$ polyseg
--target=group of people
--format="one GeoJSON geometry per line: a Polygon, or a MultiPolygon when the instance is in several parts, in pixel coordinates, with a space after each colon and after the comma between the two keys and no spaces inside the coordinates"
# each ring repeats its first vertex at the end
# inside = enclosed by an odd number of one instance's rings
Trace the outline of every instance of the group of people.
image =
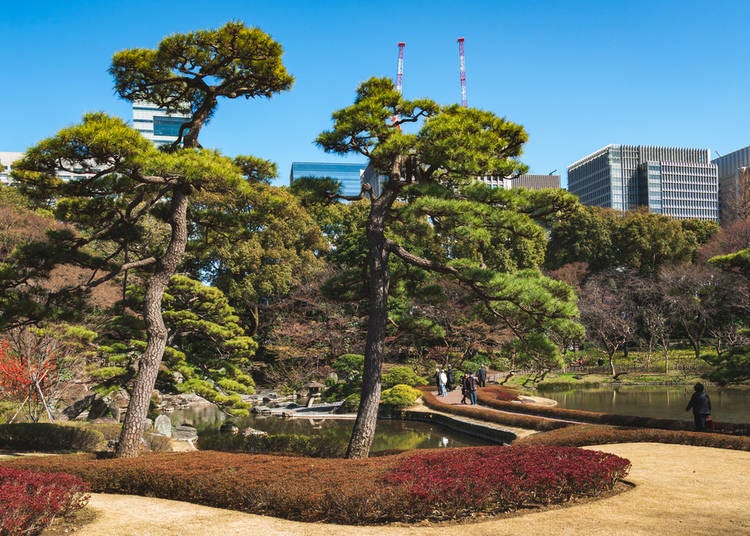
{"type": "MultiPolygon", "coordinates": [[[[461,403],[466,405],[468,397],[469,403],[473,405],[477,403],[477,387],[485,387],[487,378],[487,370],[485,365],[481,365],[475,374],[466,372],[460,380],[460,384],[462,395],[461,403]]],[[[438,392],[438,396],[445,397],[449,391],[453,391],[456,387],[454,375],[451,365],[448,365],[446,369],[437,368],[435,376],[438,392]]]]}

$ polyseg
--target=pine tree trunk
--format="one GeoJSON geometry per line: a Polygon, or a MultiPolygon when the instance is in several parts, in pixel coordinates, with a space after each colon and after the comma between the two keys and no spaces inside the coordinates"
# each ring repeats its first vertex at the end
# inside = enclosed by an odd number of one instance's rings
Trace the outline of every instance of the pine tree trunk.
{"type": "Polygon", "coordinates": [[[357,416],[347,452],[347,458],[367,458],[374,438],[381,392],[381,368],[383,362],[390,277],[388,266],[388,255],[384,230],[385,215],[389,204],[383,197],[373,202],[367,224],[369,280],[370,298],[367,337],[365,349],[363,382],[359,407],[357,416]]]}
{"type": "Polygon", "coordinates": [[[147,279],[143,313],[147,336],[147,345],[138,364],[138,368],[115,454],[116,457],[134,457],[140,454],[144,425],[157,376],[166,345],[167,333],[162,314],[162,299],[164,291],[181,260],[187,243],[187,210],[189,199],[189,188],[184,186],[177,186],[174,191],[171,209],[171,223],[172,231],[169,245],[164,255],[157,263],[153,273],[147,279]]]}

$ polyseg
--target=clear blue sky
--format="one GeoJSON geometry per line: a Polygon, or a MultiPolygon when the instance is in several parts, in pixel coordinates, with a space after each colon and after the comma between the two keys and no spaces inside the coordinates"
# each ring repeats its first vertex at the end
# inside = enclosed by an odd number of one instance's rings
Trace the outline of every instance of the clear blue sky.
{"type": "Polygon", "coordinates": [[[201,143],[229,155],[251,154],[275,161],[279,167],[278,185],[287,183],[291,161],[360,161],[328,155],[312,143],[317,134],[331,126],[330,113],[351,103],[358,84],[372,76],[396,77],[398,41],[406,41],[403,92],[407,98],[429,97],[444,105],[460,101],[457,37],[465,37],[468,105],[492,111],[526,127],[530,138],[522,159],[536,173],[560,172],[565,182],[565,166],[609,143],[705,147],[724,154],[750,144],[749,51],[750,2],[741,0],[710,2],[653,0],[610,1],[458,0],[354,2],[350,1],[158,0],[102,1],[14,0],[4,2],[0,20],[2,51],[0,151],[21,151],[64,127],[78,122],[85,112],[101,110],[131,120],[130,103],[117,99],[107,70],[114,52],[125,48],[154,47],[167,34],[217,27],[232,19],[264,30],[284,46],[284,62],[296,80],[292,90],[267,100],[223,100],[211,122],[204,128],[201,143]]]}

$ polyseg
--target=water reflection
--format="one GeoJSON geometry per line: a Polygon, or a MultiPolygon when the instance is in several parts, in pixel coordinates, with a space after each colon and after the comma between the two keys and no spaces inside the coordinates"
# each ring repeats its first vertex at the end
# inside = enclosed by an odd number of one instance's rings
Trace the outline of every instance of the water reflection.
{"type": "MultiPolygon", "coordinates": [[[[618,414],[691,421],[693,416],[684,410],[693,391],[692,385],[680,385],[678,386],[632,386],[606,387],[591,389],[574,389],[562,392],[542,392],[541,396],[557,400],[560,406],[566,408],[618,414]]],[[[706,388],[711,400],[714,419],[723,422],[750,423],[750,388],[706,388]]]]}
{"type": "MultiPolygon", "coordinates": [[[[386,419],[378,421],[371,451],[375,452],[387,450],[408,450],[428,448],[440,448],[489,445],[487,441],[444,429],[427,423],[386,419]]],[[[347,446],[355,421],[351,419],[306,419],[300,418],[290,419],[272,416],[252,416],[240,419],[233,419],[241,428],[250,427],[272,434],[297,434],[321,436],[329,443],[347,446]]],[[[187,424],[196,427],[201,431],[218,429],[225,420],[227,416],[214,405],[188,409],[176,410],[169,415],[173,426],[187,424]]]]}

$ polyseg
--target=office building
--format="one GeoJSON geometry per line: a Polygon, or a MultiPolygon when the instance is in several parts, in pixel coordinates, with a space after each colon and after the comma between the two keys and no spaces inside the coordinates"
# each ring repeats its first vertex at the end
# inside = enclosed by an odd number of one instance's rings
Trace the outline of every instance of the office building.
{"type": "Polygon", "coordinates": [[[556,189],[560,189],[560,175],[523,174],[515,178],[504,178],[491,176],[481,177],[477,179],[492,187],[496,187],[504,189],[523,188],[534,190],[547,189],[551,188],[556,189]]]}
{"type": "Polygon", "coordinates": [[[363,177],[367,165],[359,163],[330,163],[308,162],[293,162],[291,167],[290,176],[290,185],[296,180],[302,178],[330,178],[338,181],[341,185],[340,194],[347,196],[357,196],[361,193],[363,177]]]}
{"type": "Polygon", "coordinates": [[[158,146],[170,144],[177,140],[180,128],[184,123],[190,119],[190,116],[186,114],[168,113],[151,103],[141,101],[137,101],[132,104],[133,122],[133,127],[137,130],[145,137],[158,146]]]}
{"type": "Polygon", "coordinates": [[[20,152],[0,152],[0,183],[7,184],[11,182],[10,176],[11,168],[12,164],[17,160],[23,157],[24,153],[20,152]]]}
{"type": "Polygon", "coordinates": [[[750,146],[749,146],[712,160],[718,169],[720,217],[721,225],[728,225],[737,219],[750,216],[750,193],[749,189],[750,183],[750,146]]]}
{"type": "Polygon", "coordinates": [[[633,210],[639,207],[647,207],[650,212],[663,214],[678,219],[696,219],[718,221],[718,181],[717,166],[710,162],[709,149],[702,149],[623,145],[609,145],[568,166],[568,189],[579,197],[583,204],[610,208],[621,211],[633,210]]]}

